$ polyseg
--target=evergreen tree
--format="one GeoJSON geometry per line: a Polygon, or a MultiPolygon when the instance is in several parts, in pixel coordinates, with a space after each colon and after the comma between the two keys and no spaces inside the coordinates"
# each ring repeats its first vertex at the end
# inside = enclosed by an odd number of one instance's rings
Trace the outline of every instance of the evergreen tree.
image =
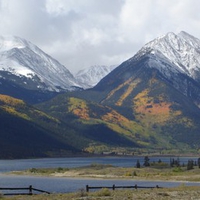
{"type": "Polygon", "coordinates": [[[180,167],[180,162],[179,158],[175,159],[173,158],[172,160],[170,157],[170,166],[173,167],[180,167]]]}
{"type": "Polygon", "coordinates": [[[170,158],[170,167],[173,167],[174,165],[174,159],[170,158]]]}
{"type": "Polygon", "coordinates": [[[194,168],[194,164],[193,160],[188,160],[187,166],[187,170],[190,170],[194,168]]]}
{"type": "Polygon", "coordinates": [[[136,167],[136,168],[140,168],[140,164],[139,160],[137,160],[136,167]]]}
{"type": "Polygon", "coordinates": [[[149,160],[150,160],[148,156],[145,156],[144,159],[144,164],[142,164],[146,167],[150,166],[149,160]]]}
{"type": "Polygon", "coordinates": [[[198,164],[199,169],[200,167],[200,158],[199,157],[197,162],[198,164]]]}
{"type": "Polygon", "coordinates": [[[175,165],[176,167],[180,167],[180,163],[179,156],[176,161],[175,159],[175,165]]]}

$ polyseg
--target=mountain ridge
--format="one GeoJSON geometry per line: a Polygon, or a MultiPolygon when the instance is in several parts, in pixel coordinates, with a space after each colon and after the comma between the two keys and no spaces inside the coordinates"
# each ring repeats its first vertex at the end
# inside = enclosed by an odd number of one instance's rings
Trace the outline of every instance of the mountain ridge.
{"type": "Polygon", "coordinates": [[[75,79],[68,69],[62,65],[56,60],[51,57],[45,53],[35,45],[28,41],[19,37],[15,36],[4,36],[6,37],[0,36],[0,70],[6,71],[16,76],[20,76],[25,77],[32,80],[35,90],[45,90],[54,91],[58,92],[64,90],[71,90],[75,87],[80,87],[75,79]]]}
{"type": "MultiPolygon", "coordinates": [[[[86,90],[66,92],[35,106],[40,110],[61,122],[60,126],[55,126],[55,131],[53,124],[49,124],[55,134],[61,134],[64,142],[72,138],[71,143],[80,150],[101,153],[107,150],[122,152],[166,152],[171,153],[178,149],[180,153],[189,151],[197,152],[200,148],[200,138],[199,134],[200,126],[200,84],[198,78],[199,69],[198,56],[199,40],[182,31],[180,34],[169,33],[164,36],[159,37],[143,46],[134,56],[127,60],[117,67],[107,75],[94,87],[86,90]]],[[[39,123],[40,119],[34,119],[39,123]]]]}
{"type": "Polygon", "coordinates": [[[6,94],[17,98],[21,98],[30,103],[36,103],[44,101],[49,99],[63,92],[86,89],[90,88],[97,84],[99,80],[109,73],[116,66],[92,66],[86,69],[80,70],[75,76],[63,65],[58,61],[47,54],[38,47],[25,39],[21,38],[17,36],[0,36],[0,85],[1,83],[0,91],[2,94],[6,94]],[[23,94],[28,93],[27,97],[23,94]]]}
{"type": "MultiPolygon", "coordinates": [[[[198,133],[200,129],[200,125],[199,121],[200,115],[199,105],[200,101],[200,88],[199,81],[193,76],[194,74],[188,72],[187,68],[193,70],[197,75],[199,72],[199,65],[195,66],[195,58],[199,44],[199,40],[188,34],[184,33],[185,37],[190,37],[191,41],[187,43],[180,37],[173,33],[168,33],[167,35],[157,38],[143,47],[132,57],[120,65],[104,78],[93,88],[86,92],[89,94],[78,96],[92,101],[93,100],[104,106],[109,106],[117,111],[122,115],[127,117],[128,119],[136,122],[146,129],[144,131],[150,137],[154,132],[157,142],[160,138],[169,144],[175,144],[180,147],[179,145],[184,143],[193,147],[199,147],[198,137],[198,133]],[[173,47],[172,43],[181,44],[177,50],[178,45],[173,47]],[[191,51],[187,54],[182,50],[188,50],[191,51]],[[163,47],[158,50],[158,45],[163,47]],[[162,49],[168,49],[162,53],[162,49]],[[189,65],[184,67],[185,63],[189,65]],[[171,41],[172,37],[175,41],[171,41]],[[190,68],[190,63],[193,66],[190,68]],[[167,51],[171,48],[170,52],[167,51]],[[183,58],[189,59],[184,60],[183,58]]],[[[137,128],[133,129],[132,135],[137,128]]],[[[138,135],[142,135],[141,130],[138,135]]]]}
{"type": "Polygon", "coordinates": [[[199,71],[200,67],[199,51],[200,47],[200,40],[194,37],[183,31],[178,34],[177,35],[171,32],[170,32],[163,36],[159,37],[148,43],[142,48],[141,49],[134,57],[140,56],[144,54],[148,51],[149,51],[151,55],[155,55],[160,53],[164,56],[163,59],[166,57],[169,60],[175,65],[174,68],[180,72],[184,73],[193,78],[196,80],[195,77],[194,71],[197,70],[199,71]]]}
{"type": "MultiPolygon", "coordinates": [[[[187,96],[194,96],[194,101],[197,101],[195,105],[199,105],[200,92],[199,89],[200,88],[198,76],[200,72],[200,63],[195,57],[200,57],[200,53],[197,51],[200,46],[200,40],[199,40],[188,34],[187,35],[193,42],[192,46],[185,42],[185,38],[184,40],[171,32],[161,37],[159,37],[145,45],[132,57],[123,63],[115,70],[110,74],[99,82],[95,88],[99,89],[103,86],[103,82],[111,83],[106,85],[105,84],[104,88],[115,83],[117,80],[112,79],[112,75],[116,77],[123,76],[119,78],[122,82],[127,79],[131,77],[131,71],[135,71],[130,65],[134,66],[136,62],[140,66],[140,61],[144,63],[142,65],[148,68],[153,68],[159,71],[165,80],[172,84],[177,90],[187,96]],[[195,73],[188,73],[189,68],[188,66],[192,65],[192,69],[189,69],[195,73]],[[173,49],[172,42],[180,45],[181,46],[176,45],[173,49]],[[175,38],[175,41],[170,41],[175,38]],[[184,59],[185,54],[187,59],[184,59]],[[198,41],[196,45],[193,44],[198,41]],[[196,52],[195,55],[191,53],[196,52]],[[189,53],[186,52],[187,49],[189,53]]],[[[138,73],[141,70],[137,69],[138,73]]],[[[181,31],[181,36],[183,33],[181,31]]]]}

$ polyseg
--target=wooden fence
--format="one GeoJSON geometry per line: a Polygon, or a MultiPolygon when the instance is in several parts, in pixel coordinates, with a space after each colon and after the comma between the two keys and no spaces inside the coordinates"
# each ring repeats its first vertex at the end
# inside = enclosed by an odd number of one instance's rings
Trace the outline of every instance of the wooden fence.
{"type": "Polygon", "coordinates": [[[3,193],[3,195],[31,195],[35,194],[33,193],[34,191],[44,193],[49,194],[51,193],[43,190],[37,189],[32,187],[32,185],[28,186],[30,187],[18,188],[5,188],[7,187],[3,188],[0,188],[0,191],[21,191],[17,193],[18,192],[8,193],[3,193]],[[22,191],[28,191],[26,192],[20,192],[22,191]]]}
{"type": "MultiPolygon", "coordinates": [[[[0,188],[0,191],[21,191],[17,193],[18,192],[10,193],[3,193],[3,195],[31,195],[35,194],[32,192],[36,191],[34,192],[39,192],[49,194],[51,193],[40,189],[33,188],[31,184],[29,187],[19,188],[0,188]],[[22,191],[28,191],[26,192],[20,192],[22,191]]],[[[86,191],[89,192],[89,190],[94,189],[99,189],[106,188],[114,190],[117,189],[145,189],[150,188],[148,189],[157,188],[163,188],[156,185],[155,187],[143,186],[138,186],[136,183],[135,185],[129,186],[118,186],[114,185],[110,186],[94,186],[96,187],[92,186],[86,185],[86,191]]]]}
{"type": "Polygon", "coordinates": [[[139,188],[143,189],[147,189],[150,188],[148,189],[157,188],[161,188],[163,187],[159,187],[157,184],[155,187],[143,186],[139,186],[136,184],[132,186],[118,186],[114,185],[109,187],[110,186],[98,186],[94,187],[92,186],[86,185],[86,190],[88,193],[90,189],[99,189],[106,188],[114,190],[117,189],[121,189],[119,188],[124,189],[132,189],[130,188],[135,189],[141,189],[139,188]]]}

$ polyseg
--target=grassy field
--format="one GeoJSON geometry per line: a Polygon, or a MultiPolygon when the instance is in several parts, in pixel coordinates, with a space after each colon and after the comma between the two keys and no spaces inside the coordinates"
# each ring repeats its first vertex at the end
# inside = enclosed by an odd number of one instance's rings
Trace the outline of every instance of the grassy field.
{"type": "Polygon", "coordinates": [[[87,193],[83,191],[79,191],[75,193],[63,194],[38,195],[26,196],[3,197],[2,196],[2,200],[56,200],[148,200],[172,200],[170,199],[177,200],[199,200],[200,198],[200,188],[198,187],[189,187],[181,186],[176,188],[159,189],[155,189],[133,190],[116,190],[114,191],[106,189],[103,189],[96,192],[91,192],[87,193]]]}
{"type": "MultiPolygon", "coordinates": [[[[164,163],[161,163],[147,167],[137,168],[133,167],[129,168],[115,167],[111,165],[96,164],[94,163],[89,166],[69,169],[67,168],[43,169],[37,169],[33,168],[26,171],[20,172],[12,172],[15,174],[42,176],[69,177],[87,178],[116,179],[153,180],[176,181],[200,181],[200,169],[196,165],[192,170],[187,170],[187,167],[170,167],[164,163]]],[[[192,186],[193,187],[186,186],[183,184],[178,187],[174,188],[170,188],[140,189],[117,189],[114,191],[104,188],[95,192],[87,192],[83,190],[78,191],[74,193],[62,194],[38,195],[26,196],[0,197],[0,199],[11,200],[121,200],[150,199],[167,200],[172,199],[189,200],[200,200],[200,187],[192,186]]]]}

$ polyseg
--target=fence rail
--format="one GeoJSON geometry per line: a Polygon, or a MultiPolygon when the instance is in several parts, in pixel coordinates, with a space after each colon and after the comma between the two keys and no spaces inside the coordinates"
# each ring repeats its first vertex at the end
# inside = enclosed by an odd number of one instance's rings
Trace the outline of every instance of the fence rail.
{"type": "MultiPolygon", "coordinates": [[[[25,191],[25,190],[28,192],[9,193],[3,193],[3,195],[31,195],[35,194],[33,193],[34,191],[43,193],[50,194],[50,192],[39,189],[33,188],[31,184],[29,187],[24,187],[14,188],[6,187],[0,188],[0,191],[7,191],[5,190],[11,191],[15,190],[16,191],[25,191]]],[[[135,189],[145,189],[150,188],[148,189],[157,188],[163,188],[156,185],[155,187],[143,186],[138,186],[136,183],[135,185],[129,186],[118,186],[114,185],[110,186],[92,186],[86,185],[86,191],[89,192],[89,190],[94,189],[100,189],[105,188],[114,190],[117,189],[132,189],[130,188],[135,189]]]]}
{"type": "Polygon", "coordinates": [[[157,184],[155,187],[143,186],[139,186],[136,184],[132,186],[118,186],[114,185],[110,186],[92,186],[86,185],[86,190],[88,193],[90,189],[100,189],[105,188],[114,190],[117,189],[121,189],[119,188],[124,189],[132,189],[130,188],[135,189],[139,189],[139,188],[143,189],[147,189],[150,188],[148,189],[157,188],[161,188],[163,187],[159,187],[157,184]]]}
{"type": "Polygon", "coordinates": [[[29,187],[22,187],[16,188],[4,187],[2,188],[1,186],[0,191],[7,191],[5,190],[10,191],[14,191],[12,190],[19,191],[28,191],[26,192],[10,193],[3,193],[3,195],[33,195],[33,193],[34,191],[43,193],[50,194],[50,192],[39,189],[33,188],[31,184],[29,187]]]}

